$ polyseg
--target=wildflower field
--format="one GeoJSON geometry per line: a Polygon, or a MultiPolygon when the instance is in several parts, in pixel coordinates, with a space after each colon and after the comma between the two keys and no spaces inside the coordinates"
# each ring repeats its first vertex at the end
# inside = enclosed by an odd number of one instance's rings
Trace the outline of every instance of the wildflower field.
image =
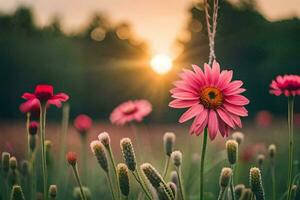
{"type": "MultiPolygon", "coordinates": [[[[176,78],[171,79],[165,78],[173,66],[169,57],[164,55],[155,55],[151,61],[152,68],[163,81],[170,82],[166,92],[162,94],[153,82],[148,83],[156,93],[150,96],[144,95],[138,98],[134,96],[116,102],[125,90],[133,89],[122,85],[116,94],[104,96],[103,88],[109,89],[115,83],[89,81],[91,89],[85,89],[84,94],[79,92],[73,96],[65,91],[71,91],[66,87],[59,87],[44,80],[26,88],[22,84],[22,93],[13,95],[19,100],[17,117],[13,120],[1,120],[0,125],[0,152],[2,153],[0,169],[0,200],[93,200],[144,200],[300,200],[300,194],[300,116],[299,112],[300,75],[288,70],[274,76],[268,83],[263,82],[255,83],[267,93],[272,105],[281,105],[276,108],[280,116],[268,111],[268,104],[259,104],[257,112],[248,117],[257,102],[269,102],[262,96],[256,96],[260,101],[248,97],[247,94],[255,94],[255,91],[247,91],[247,84],[240,75],[239,69],[234,70],[224,65],[216,50],[218,45],[217,35],[218,31],[218,23],[223,17],[221,0],[197,2],[205,32],[208,54],[203,63],[190,63],[176,71],[176,78]],[[72,113],[73,101],[77,97],[90,101],[97,108],[99,99],[93,99],[94,93],[99,93],[103,102],[99,103],[99,107],[109,111],[108,117],[100,120],[86,113],[84,108],[90,106],[88,102],[80,105],[81,112],[72,113]],[[177,121],[164,122],[165,112],[176,113],[171,117],[177,121]],[[166,96],[167,102],[157,107],[156,100],[166,96]],[[92,85],[101,85],[96,91],[92,85]]],[[[100,31],[99,27],[91,33],[92,40],[102,41],[100,31]]],[[[260,79],[257,74],[247,74],[248,80],[255,82],[260,79]]],[[[251,2],[240,4],[252,9],[251,2]]],[[[124,41],[124,36],[117,36],[124,41]]],[[[133,82],[140,77],[133,77],[133,82]]],[[[79,106],[75,104],[76,112],[79,106]]]]}

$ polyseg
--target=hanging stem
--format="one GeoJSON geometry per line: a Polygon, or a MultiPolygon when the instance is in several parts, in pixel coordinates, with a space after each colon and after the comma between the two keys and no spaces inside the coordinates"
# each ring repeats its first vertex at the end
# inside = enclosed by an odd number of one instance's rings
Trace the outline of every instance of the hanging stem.
{"type": "Polygon", "coordinates": [[[77,182],[79,186],[82,200],[87,200],[85,194],[83,190],[83,187],[79,177],[79,174],[77,164],[73,166],[72,165],[73,172],[77,182]]]}
{"type": "Polygon", "coordinates": [[[293,127],[293,119],[294,101],[294,97],[288,97],[288,121],[289,139],[289,160],[288,177],[288,194],[287,199],[289,200],[291,199],[292,191],[292,187],[293,181],[292,183],[293,169],[293,163],[294,145],[293,127]]]}
{"type": "Polygon", "coordinates": [[[201,157],[200,170],[200,200],[204,200],[204,164],[206,151],[207,141],[207,137],[208,133],[207,126],[204,130],[203,140],[202,149],[201,157]]]}
{"type": "Polygon", "coordinates": [[[43,185],[43,192],[44,200],[47,200],[48,198],[48,190],[47,183],[48,185],[47,178],[47,167],[46,160],[45,143],[45,134],[46,116],[46,103],[41,103],[40,110],[40,121],[41,139],[41,153],[42,167],[43,185]]]}

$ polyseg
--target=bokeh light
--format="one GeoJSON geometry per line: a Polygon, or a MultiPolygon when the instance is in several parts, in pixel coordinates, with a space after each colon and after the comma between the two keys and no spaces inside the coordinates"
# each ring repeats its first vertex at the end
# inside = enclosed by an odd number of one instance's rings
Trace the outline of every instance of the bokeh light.
{"type": "Polygon", "coordinates": [[[151,67],[156,73],[162,75],[168,73],[172,68],[172,58],[171,60],[170,56],[162,54],[158,54],[160,55],[156,55],[150,60],[151,67]]]}

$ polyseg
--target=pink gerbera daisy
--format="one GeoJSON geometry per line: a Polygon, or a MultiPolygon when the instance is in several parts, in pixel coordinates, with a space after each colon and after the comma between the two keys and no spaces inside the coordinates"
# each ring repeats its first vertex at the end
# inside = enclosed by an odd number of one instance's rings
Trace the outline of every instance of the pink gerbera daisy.
{"type": "Polygon", "coordinates": [[[146,116],[152,111],[152,107],[148,100],[131,100],[121,104],[114,109],[110,116],[110,119],[111,123],[118,125],[123,125],[129,122],[134,121],[141,122],[145,116],[146,116]]]}
{"type": "Polygon", "coordinates": [[[182,80],[174,82],[175,88],[171,89],[172,97],[176,99],[170,102],[169,106],[175,108],[190,108],[180,117],[179,122],[181,123],[185,122],[193,118],[195,118],[190,129],[190,133],[200,135],[207,126],[209,134],[211,141],[215,138],[218,132],[224,137],[229,135],[229,130],[237,127],[241,127],[242,125],[240,118],[248,115],[248,113],[244,106],[248,104],[249,100],[240,94],[246,90],[240,87],[244,84],[241,80],[231,81],[233,73],[231,70],[224,70],[220,73],[220,67],[217,61],[213,61],[212,69],[208,64],[204,64],[204,73],[199,66],[194,65],[192,66],[194,71],[184,69],[180,76],[182,80]]]}
{"type": "Polygon", "coordinates": [[[289,96],[293,96],[300,95],[300,76],[298,75],[286,75],[282,76],[277,76],[275,80],[274,79],[270,85],[270,93],[275,95],[278,96],[282,94],[283,94],[288,97],[289,96]]]}

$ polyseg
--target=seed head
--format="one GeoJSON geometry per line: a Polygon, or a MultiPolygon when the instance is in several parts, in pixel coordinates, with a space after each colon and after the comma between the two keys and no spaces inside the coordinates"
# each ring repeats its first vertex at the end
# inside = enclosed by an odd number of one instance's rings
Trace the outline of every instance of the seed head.
{"type": "Polygon", "coordinates": [[[38,130],[39,124],[39,123],[35,121],[31,121],[29,125],[28,130],[30,135],[36,135],[38,130]]]}
{"type": "Polygon", "coordinates": [[[10,169],[14,171],[15,169],[16,171],[18,163],[16,157],[12,156],[14,157],[10,157],[9,163],[10,167],[10,169]]]}
{"type": "Polygon", "coordinates": [[[292,198],[290,199],[296,199],[298,187],[297,185],[292,185],[291,192],[291,193],[292,198]]]}
{"type": "Polygon", "coordinates": [[[154,188],[156,188],[160,187],[160,183],[164,182],[163,179],[159,173],[152,165],[148,163],[143,163],[145,164],[142,164],[140,168],[141,168],[141,170],[154,188]]]}
{"type": "Polygon", "coordinates": [[[245,189],[245,185],[243,184],[240,184],[236,185],[234,189],[237,200],[238,199],[242,196],[243,190],[245,189]]]}
{"type": "Polygon", "coordinates": [[[71,151],[66,154],[66,159],[71,166],[75,166],[77,163],[77,157],[78,157],[76,152],[73,152],[71,151]]]}
{"type": "Polygon", "coordinates": [[[133,145],[130,139],[128,138],[123,138],[120,142],[120,144],[124,160],[129,170],[134,171],[136,170],[136,159],[134,150],[133,145]]]}
{"type": "Polygon", "coordinates": [[[259,199],[264,200],[265,198],[264,190],[263,188],[261,176],[261,173],[259,169],[255,167],[254,167],[250,169],[250,184],[252,191],[258,200],[259,199]]]}
{"type": "Polygon", "coordinates": [[[240,200],[251,200],[252,196],[252,192],[251,189],[247,188],[245,188],[242,193],[241,198],[240,196],[240,200]]]}
{"type": "Polygon", "coordinates": [[[109,134],[107,132],[103,132],[99,134],[98,137],[99,141],[103,144],[106,149],[109,150],[110,148],[110,142],[111,142],[109,134]]]}
{"type": "Polygon", "coordinates": [[[56,198],[57,194],[57,186],[55,185],[50,185],[49,188],[49,196],[52,198],[56,198]]]}
{"type": "Polygon", "coordinates": [[[276,152],[276,145],[274,144],[270,144],[272,145],[269,145],[268,149],[269,157],[272,159],[274,159],[276,152]]]}
{"type": "MultiPolygon", "coordinates": [[[[73,191],[73,197],[77,200],[81,200],[81,194],[80,189],[79,187],[75,187],[73,191]]],[[[90,189],[84,186],[81,188],[83,189],[83,193],[84,193],[87,200],[90,200],[91,198],[91,193],[90,189]]]]}
{"type": "Polygon", "coordinates": [[[231,165],[233,165],[237,162],[238,154],[238,143],[234,140],[228,140],[226,143],[226,147],[228,160],[231,165]]]}
{"type": "Polygon", "coordinates": [[[174,165],[177,167],[181,166],[182,162],[182,153],[179,151],[174,151],[173,153],[172,151],[171,158],[172,160],[174,165]]]}
{"type": "Polygon", "coordinates": [[[259,154],[257,157],[257,162],[259,166],[262,166],[264,162],[265,158],[266,157],[262,154],[259,154]]]}
{"type": "Polygon", "coordinates": [[[10,154],[7,152],[3,152],[2,155],[2,163],[1,161],[2,165],[2,169],[4,173],[8,173],[10,166],[10,154]]]}
{"type": "Polygon", "coordinates": [[[219,180],[219,186],[222,188],[226,188],[229,184],[230,180],[232,176],[232,169],[230,168],[225,167],[223,168],[222,169],[219,180]]]}
{"type": "Polygon", "coordinates": [[[107,173],[108,173],[108,165],[107,156],[106,154],[104,145],[99,141],[97,140],[93,141],[92,141],[90,145],[91,149],[93,153],[96,157],[98,161],[98,162],[103,170],[107,173]]]}
{"type": "Polygon", "coordinates": [[[29,162],[27,160],[23,160],[21,163],[21,171],[24,177],[25,176],[29,175],[29,162]]]}
{"type": "Polygon", "coordinates": [[[21,186],[17,185],[14,185],[11,192],[11,198],[9,199],[14,200],[25,200],[25,199],[21,186]]]}
{"type": "Polygon", "coordinates": [[[51,149],[52,147],[52,142],[50,140],[46,140],[45,143],[45,147],[46,151],[51,149]]]}
{"type": "Polygon", "coordinates": [[[244,140],[244,134],[241,132],[237,132],[239,131],[235,132],[232,134],[232,138],[239,144],[237,145],[241,145],[241,144],[244,140]]]}
{"type": "Polygon", "coordinates": [[[173,194],[174,197],[178,196],[177,195],[177,186],[172,182],[168,182],[167,185],[171,190],[173,194]]]}
{"type": "Polygon", "coordinates": [[[170,156],[173,151],[174,146],[176,137],[174,133],[172,132],[166,132],[164,135],[163,139],[164,147],[165,152],[167,156],[170,156]]]}
{"type": "Polygon", "coordinates": [[[129,195],[130,189],[129,178],[128,169],[127,165],[126,165],[122,163],[121,163],[117,165],[117,169],[118,179],[120,187],[121,193],[125,196],[127,197],[129,195]]]}

